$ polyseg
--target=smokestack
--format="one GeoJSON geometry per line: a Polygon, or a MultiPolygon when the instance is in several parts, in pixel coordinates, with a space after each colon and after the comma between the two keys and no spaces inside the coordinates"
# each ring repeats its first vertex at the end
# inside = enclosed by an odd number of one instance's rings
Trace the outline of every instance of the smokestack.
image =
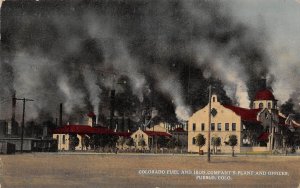
{"type": "Polygon", "coordinates": [[[113,126],[114,111],[115,105],[115,90],[113,89],[111,90],[110,105],[110,128],[114,127],[113,126]]]}
{"type": "Polygon", "coordinates": [[[62,123],[63,125],[62,121],[63,107],[63,103],[60,103],[60,107],[59,116],[59,127],[62,127],[62,123]]]}
{"type": "Polygon", "coordinates": [[[14,93],[12,97],[12,119],[11,117],[12,122],[15,122],[15,118],[16,108],[16,94],[14,93]]]}
{"type": "Polygon", "coordinates": [[[92,118],[92,127],[95,127],[97,123],[97,116],[95,114],[92,118]]]}
{"type": "Polygon", "coordinates": [[[267,88],[267,84],[265,83],[267,82],[266,78],[261,78],[263,79],[260,79],[258,84],[259,88],[259,90],[262,90],[267,88]]]}
{"type": "Polygon", "coordinates": [[[13,135],[17,135],[18,131],[18,127],[17,127],[15,119],[16,109],[16,93],[14,93],[12,97],[12,111],[11,126],[11,134],[13,135]]]}

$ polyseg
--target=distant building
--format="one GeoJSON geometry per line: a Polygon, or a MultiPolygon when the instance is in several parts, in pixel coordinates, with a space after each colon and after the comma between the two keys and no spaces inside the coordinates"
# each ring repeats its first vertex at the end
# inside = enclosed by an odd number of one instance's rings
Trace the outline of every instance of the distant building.
{"type": "Polygon", "coordinates": [[[62,127],[58,128],[53,131],[53,139],[57,140],[57,146],[59,151],[78,150],[86,150],[89,148],[85,148],[84,144],[84,140],[85,138],[89,138],[90,140],[91,135],[114,135],[113,131],[107,128],[99,127],[92,127],[88,125],[67,125],[62,127]],[[78,143],[73,149],[72,146],[72,135],[74,138],[74,136],[78,138],[78,143]]]}
{"type": "Polygon", "coordinates": [[[180,149],[181,149],[185,151],[186,149],[187,151],[188,145],[188,131],[184,130],[185,129],[178,127],[180,128],[177,128],[170,132],[171,133],[173,138],[175,138],[178,142],[179,140],[180,146],[181,144],[180,149]]]}
{"type": "Polygon", "coordinates": [[[166,123],[161,122],[158,124],[154,125],[151,127],[150,128],[146,127],[146,131],[151,131],[164,132],[168,132],[169,130],[167,125],[166,127],[166,123]]]}
{"type": "Polygon", "coordinates": [[[157,131],[144,131],[140,129],[133,133],[132,133],[131,137],[134,141],[135,148],[139,150],[150,150],[156,148],[158,145],[157,140],[160,138],[158,137],[163,137],[167,139],[171,138],[172,136],[170,133],[157,131]]]}

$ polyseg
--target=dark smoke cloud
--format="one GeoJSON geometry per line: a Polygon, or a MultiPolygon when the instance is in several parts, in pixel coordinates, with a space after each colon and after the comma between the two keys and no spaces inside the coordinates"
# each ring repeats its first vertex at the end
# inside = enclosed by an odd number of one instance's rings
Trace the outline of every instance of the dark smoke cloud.
{"type": "Polygon", "coordinates": [[[64,102],[65,112],[71,115],[90,110],[101,113],[107,113],[109,92],[114,87],[121,98],[123,93],[128,94],[128,99],[115,110],[119,113],[138,114],[143,106],[155,106],[166,121],[186,120],[192,111],[201,107],[207,103],[207,88],[209,84],[213,84],[224,103],[235,101],[242,103],[248,98],[238,93],[242,89],[248,89],[250,100],[255,92],[255,82],[268,73],[268,57],[264,50],[264,42],[260,37],[257,32],[233,19],[228,8],[218,1],[189,1],[171,0],[137,1],[77,1],[70,3],[59,1],[19,2],[5,2],[2,6],[2,49],[10,55],[3,58],[10,63],[1,62],[1,77],[5,77],[1,84],[9,86],[1,96],[8,99],[11,95],[12,91],[16,91],[18,96],[34,98],[35,102],[28,106],[29,114],[32,118],[38,117],[41,111],[46,112],[55,116],[59,102],[64,102]],[[126,87],[118,83],[127,78],[126,87]]]}

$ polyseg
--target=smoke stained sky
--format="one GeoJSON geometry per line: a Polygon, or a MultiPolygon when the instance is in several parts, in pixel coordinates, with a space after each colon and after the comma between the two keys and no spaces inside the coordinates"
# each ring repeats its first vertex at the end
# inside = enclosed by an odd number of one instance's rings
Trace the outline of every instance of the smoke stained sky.
{"type": "MultiPolygon", "coordinates": [[[[52,13],[46,22],[36,19],[32,16],[24,17],[24,24],[28,20],[29,27],[25,25],[22,32],[28,33],[35,31],[36,23],[40,24],[43,34],[35,33],[39,38],[34,40],[40,42],[37,49],[27,44],[33,42],[28,40],[21,34],[16,34],[14,40],[23,42],[22,46],[16,46],[17,50],[12,64],[14,76],[13,87],[21,95],[32,96],[38,100],[30,108],[34,118],[38,115],[39,111],[46,108],[53,113],[57,109],[53,103],[59,99],[65,103],[66,112],[71,114],[76,109],[81,108],[85,109],[90,106],[97,112],[97,104],[102,102],[100,95],[104,87],[110,89],[114,87],[112,76],[105,74],[100,76],[91,70],[103,68],[107,71],[121,72],[129,78],[130,88],[141,102],[148,95],[145,88],[151,87],[148,91],[157,90],[167,96],[174,107],[174,112],[186,119],[187,114],[191,111],[185,97],[186,92],[185,83],[179,80],[180,70],[169,71],[169,63],[177,67],[191,66],[195,69],[199,68],[204,77],[201,82],[211,78],[222,80],[228,96],[238,101],[241,106],[249,107],[248,91],[252,89],[250,79],[258,79],[265,75],[269,79],[277,97],[283,102],[291,96],[297,96],[297,83],[299,79],[299,58],[297,52],[300,48],[299,30],[299,4],[294,1],[236,1],[230,0],[230,2],[198,4],[193,1],[172,1],[154,1],[140,9],[134,9],[138,5],[128,3],[124,8],[108,7],[103,13],[86,9],[81,10],[79,16],[73,13],[67,14],[52,13]],[[117,10],[121,11],[118,16],[111,17],[117,10]],[[130,15],[124,14],[126,8],[130,11],[130,15]],[[47,88],[42,87],[47,83],[47,88]]],[[[205,92],[205,87],[196,92],[205,92]]]]}
{"type": "Polygon", "coordinates": [[[244,23],[256,29],[264,31],[268,42],[266,47],[267,51],[270,55],[271,61],[270,73],[275,74],[273,86],[275,96],[279,99],[279,102],[283,103],[291,97],[298,103],[300,102],[299,94],[300,87],[299,83],[300,77],[300,52],[299,54],[300,46],[300,24],[299,20],[300,16],[300,5],[299,1],[293,0],[273,0],[269,1],[257,0],[247,0],[243,1],[229,0],[229,5],[233,11],[233,15],[239,19],[244,23]]]}

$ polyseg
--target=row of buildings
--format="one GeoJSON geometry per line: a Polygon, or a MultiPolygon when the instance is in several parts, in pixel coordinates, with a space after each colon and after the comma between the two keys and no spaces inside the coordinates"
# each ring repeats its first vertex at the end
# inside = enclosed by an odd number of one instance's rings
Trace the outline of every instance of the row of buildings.
{"type": "MultiPolygon", "coordinates": [[[[231,152],[232,148],[228,144],[229,135],[234,135],[238,138],[238,143],[234,150],[238,152],[265,151],[284,150],[287,148],[299,148],[300,144],[300,123],[297,122],[295,115],[291,114],[286,116],[280,113],[276,100],[272,92],[265,88],[256,93],[251,109],[242,108],[237,106],[225,105],[220,102],[216,94],[212,95],[209,104],[195,112],[191,116],[186,124],[173,127],[166,123],[162,122],[149,127],[143,126],[138,129],[129,129],[131,123],[123,118],[114,121],[115,126],[111,127],[97,124],[96,119],[96,115],[93,113],[86,114],[82,123],[68,124],[63,126],[61,122],[59,127],[50,131],[47,125],[39,126],[38,132],[34,132],[32,128],[27,126],[27,130],[32,130],[28,134],[26,130],[23,139],[21,137],[21,131],[20,126],[14,119],[14,104],[13,107],[12,120],[8,121],[0,120],[0,142],[7,142],[15,144],[17,152],[20,148],[23,141],[23,151],[45,151],[68,150],[83,150],[96,149],[92,142],[101,142],[100,147],[106,147],[102,143],[108,143],[112,141],[113,145],[110,146],[126,150],[130,149],[141,150],[149,150],[165,148],[171,146],[182,149],[181,151],[194,153],[199,151],[199,147],[196,141],[196,137],[201,134],[205,137],[206,143],[201,149],[206,152],[208,149],[208,140],[210,131],[210,139],[218,138],[221,141],[216,152],[225,153],[231,152]],[[128,144],[128,140],[132,140],[130,144],[128,144]],[[75,146],[72,142],[76,141],[75,146]],[[116,140],[108,140],[112,138],[116,140]]],[[[209,143],[213,144],[212,139],[209,143]]],[[[211,145],[211,149],[215,148],[211,145]]]]}
{"type": "MultiPolygon", "coordinates": [[[[151,150],[160,146],[158,140],[163,140],[167,143],[172,139],[179,143],[177,146],[187,152],[199,152],[199,147],[196,142],[196,138],[198,134],[203,134],[207,141],[210,130],[210,139],[218,137],[221,141],[217,151],[221,153],[227,153],[233,150],[227,143],[230,135],[237,135],[238,143],[235,148],[235,152],[268,151],[280,150],[288,148],[295,148],[300,146],[300,125],[295,119],[293,114],[286,116],[280,113],[277,106],[277,101],[270,90],[265,88],[257,92],[251,109],[242,108],[237,106],[225,105],[220,103],[216,94],[213,94],[211,98],[211,105],[208,104],[203,108],[195,112],[189,119],[186,126],[179,126],[170,130],[168,125],[162,122],[150,128],[145,128],[139,129],[133,132],[122,132],[99,126],[93,126],[92,121],[86,125],[69,125],[59,128],[54,131],[53,138],[58,141],[58,150],[69,150],[70,142],[70,134],[77,135],[79,142],[75,149],[78,150],[88,149],[83,147],[83,139],[92,135],[109,135],[133,140],[133,148],[141,150],[151,150]]],[[[201,149],[208,152],[208,141],[201,149]]],[[[129,146],[120,146],[116,146],[123,149],[132,148],[129,146]]]]}
{"type": "MultiPolygon", "coordinates": [[[[92,121],[88,121],[87,124],[82,125],[76,124],[71,124],[63,126],[58,128],[53,131],[53,139],[57,140],[58,146],[58,151],[77,150],[84,150],[95,149],[92,144],[92,140],[96,140],[93,136],[99,136],[98,141],[107,142],[103,145],[101,143],[99,147],[105,147],[109,145],[109,139],[103,139],[106,138],[116,138],[114,143],[116,148],[124,150],[132,149],[137,150],[151,150],[161,148],[166,146],[162,146],[159,141],[164,139],[164,142],[169,142],[173,137],[177,143],[180,143],[180,148],[187,151],[187,131],[180,127],[174,128],[173,130],[169,130],[165,124],[161,123],[149,128],[141,126],[138,130],[132,132],[128,131],[124,131],[122,132],[115,129],[111,129],[97,124],[93,126],[92,121]],[[72,147],[72,140],[75,140],[72,137],[76,136],[76,146],[72,147]],[[125,144],[126,141],[132,139],[132,144],[130,145],[125,144]],[[124,141],[122,144],[117,141],[123,139],[124,141]],[[89,140],[88,144],[85,143],[85,140],[89,140]]],[[[93,119],[93,116],[88,118],[93,119]]]]}

